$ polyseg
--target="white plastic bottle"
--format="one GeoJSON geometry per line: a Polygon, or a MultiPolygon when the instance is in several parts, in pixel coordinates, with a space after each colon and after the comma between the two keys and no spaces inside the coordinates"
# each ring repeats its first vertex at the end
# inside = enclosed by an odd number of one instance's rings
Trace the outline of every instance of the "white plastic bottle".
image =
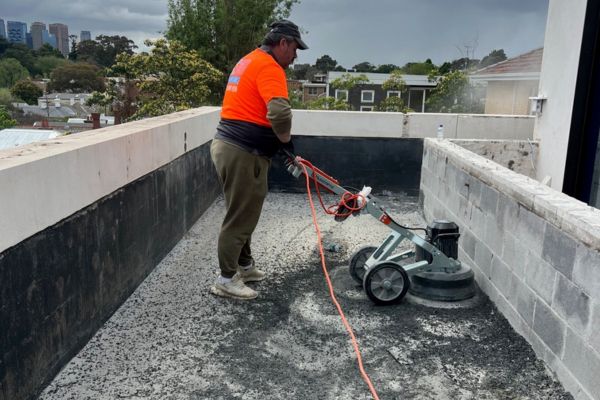
{"type": "Polygon", "coordinates": [[[440,124],[437,129],[437,139],[443,139],[444,137],[444,129],[443,124],[440,124]]]}

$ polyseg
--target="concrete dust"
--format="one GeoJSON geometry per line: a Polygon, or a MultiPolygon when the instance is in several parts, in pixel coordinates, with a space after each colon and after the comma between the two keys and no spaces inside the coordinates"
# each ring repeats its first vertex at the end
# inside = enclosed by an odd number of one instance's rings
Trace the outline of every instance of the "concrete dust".
{"type": "MultiPolygon", "coordinates": [[[[349,340],[329,296],[316,250],[316,239],[305,195],[270,193],[265,204],[263,215],[253,238],[253,252],[258,265],[269,273],[266,280],[253,286],[260,292],[258,299],[248,302],[227,300],[210,295],[208,289],[218,274],[215,245],[224,210],[222,199],[215,202],[183,239],[75,358],[61,372],[40,397],[44,400],[57,399],[364,399],[372,398],[361,378],[349,340]]],[[[567,399],[571,398],[546,370],[523,338],[516,334],[485,296],[473,307],[441,309],[405,301],[396,306],[380,307],[373,305],[348,273],[347,263],[354,250],[368,244],[378,245],[388,234],[387,228],[368,215],[351,217],[341,224],[319,211],[319,218],[326,241],[340,245],[339,251],[325,253],[338,298],[359,340],[366,369],[382,399],[567,399]]],[[[392,216],[402,224],[424,226],[415,198],[394,195],[387,198],[392,216]]],[[[326,199],[326,204],[334,204],[336,199],[326,199]]]]}

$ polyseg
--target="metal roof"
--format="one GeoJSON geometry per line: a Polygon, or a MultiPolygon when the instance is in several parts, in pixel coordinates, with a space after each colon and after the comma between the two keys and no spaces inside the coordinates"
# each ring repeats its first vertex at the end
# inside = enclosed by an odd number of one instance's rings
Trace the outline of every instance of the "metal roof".
{"type": "Polygon", "coordinates": [[[30,129],[19,129],[11,128],[9,129],[0,130],[0,149],[6,149],[44,140],[55,138],[62,134],[58,131],[52,130],[30,129]]]}
{"type": "Polygon", "coordinates": [[[45,117],[49,115],[51,117],[57,118],[74,117],[78,114],[71,108],[69,106],[61,105],[61,107],[49,107],[49,113],[47,108],[43,108],[38,106],[25,105],[20,107],[25,114],[31,114],[45,117]]]}

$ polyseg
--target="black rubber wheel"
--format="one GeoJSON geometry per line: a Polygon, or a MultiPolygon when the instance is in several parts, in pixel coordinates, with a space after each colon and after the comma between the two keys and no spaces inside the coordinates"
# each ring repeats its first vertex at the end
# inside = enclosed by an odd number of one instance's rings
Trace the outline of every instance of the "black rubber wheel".
{"type": "Polygon", "coordinates": [[[410,281],[406,272],[401,265],[390,261],[383,261],[372,266],[366,273],[364,277],[363,287],[367,295],[375,304],[382,305],[386,305],[398,303],[406,294],[410,285],[410,281]]]}
{"type": "Polygon", "coordinates": [[[375,251],[377,248],[373,246],[366,246],[357,250],[352,256],[350,260],[349,267],[349,271],[352,278],[358,283],[362,285],[366,271],[364,267],[366,262],[375,251]]]}

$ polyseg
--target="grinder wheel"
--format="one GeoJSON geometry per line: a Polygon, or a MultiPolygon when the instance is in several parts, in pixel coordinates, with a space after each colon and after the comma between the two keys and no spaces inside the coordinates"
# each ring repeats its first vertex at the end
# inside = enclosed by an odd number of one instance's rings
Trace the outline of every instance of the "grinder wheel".
{"type": "Polygon", "coordinates": [[[390,261],[383,261],[374,265],[366,272],[363,283],[364,289],[368,297],[375,303],[381,305],[385,305],[397,303],[405,296],[410,285],[410,281],[406,272],[401,265],[390,261]]]}
{"type": "Polygon", "coordinates": [[[352,278],[358,283],[362,285],[366,271],[365,266],[366,262],[371,256],[377,248],[373,246],[366,246],[357,250],[352,256],[350,260],[349,267],[349,271],[352,278]]]}

